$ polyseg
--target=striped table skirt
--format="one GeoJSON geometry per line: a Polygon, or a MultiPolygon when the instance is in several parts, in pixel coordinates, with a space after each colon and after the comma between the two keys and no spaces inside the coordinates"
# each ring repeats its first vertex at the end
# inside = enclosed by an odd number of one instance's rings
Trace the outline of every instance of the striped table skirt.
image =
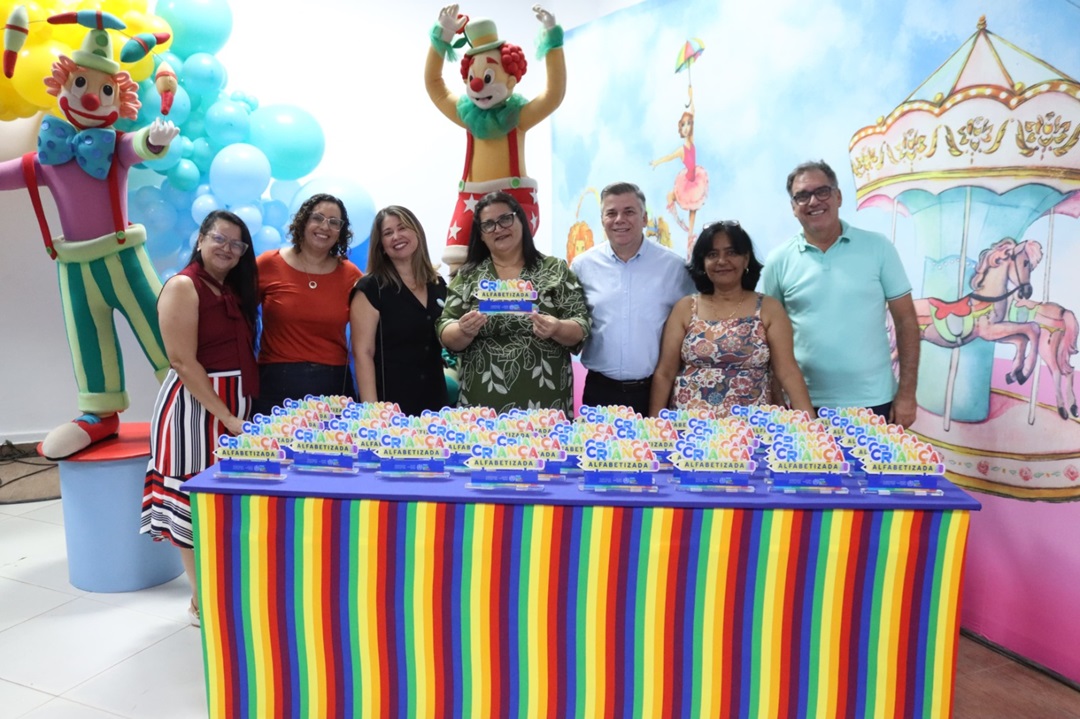
{"type": "Polygon", "coordinates": [[[774,510],[583,507],[276,497],[192,493],[209,714],[212,718],[329,717],[943,717],[951,714],[964,554],[969,516],[967,511],[774,510]]]}

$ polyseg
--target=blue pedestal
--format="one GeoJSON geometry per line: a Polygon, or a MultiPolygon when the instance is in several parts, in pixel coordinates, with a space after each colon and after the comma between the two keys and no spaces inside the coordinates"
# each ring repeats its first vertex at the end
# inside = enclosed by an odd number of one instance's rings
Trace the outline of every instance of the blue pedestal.
{"type": "Polygon", "coordinates": [[[169,542],[155,542],[147,535],[139,534],[144,480],[149,457],[148,446],[139,455],[121,459],[93,459],[83,454],[59,463],[59,470],[70,583],[80,589],[93,592],[126,592],[152,587],[174,579],[184,572],[179,550],[169,542]]]}

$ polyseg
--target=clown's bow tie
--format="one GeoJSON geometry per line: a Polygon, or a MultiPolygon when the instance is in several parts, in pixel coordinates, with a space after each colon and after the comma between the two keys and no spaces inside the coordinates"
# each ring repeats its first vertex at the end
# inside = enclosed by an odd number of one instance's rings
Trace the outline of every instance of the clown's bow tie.
{"type": "Polygon", "coordinates": [[[111,165],[116,142],[116,133],[113,129],[95,128],[78,131],[72,124],[54,117],[46,117],[42,121],[38,139],[38,160],[45,165],[60,165],[75,159],[83,170],[92,177],[101,180],[106,179],[111,165]]]}

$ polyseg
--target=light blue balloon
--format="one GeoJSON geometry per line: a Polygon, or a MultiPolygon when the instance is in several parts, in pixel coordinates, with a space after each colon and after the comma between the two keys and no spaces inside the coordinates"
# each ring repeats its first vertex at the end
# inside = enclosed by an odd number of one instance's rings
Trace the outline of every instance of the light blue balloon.
{"type": "Polygon", "coordinates": [[[246,142],[248,138],[250,121],[248,108],[245,104],[230,100],[219,100],[207,109],[205,116],[205,134],[214,143],[224,146],[229,144],[246,142]]]}
{"type": "Polygon", "coordinates": [[[270,189],[270,195],[273,200],[282,202],[287,206],[291,206],[292,201],[301,187],[300,183],[294,180],[279,180],[273,182],[270,189]]]}
{"type": "Polygon", "coordinates": [[[179,189],[171,180],[167,179],[160,185],[160,191],[163,198],[168,202],[178,209],[184,209],[189,208],[191,203],[195,197],[193,190],[187,190],[179,189]]]}
{"type": "Polygon", "coordinates": [[[208,174],[214,157],[215,153],[208,140],[204,138],[198,138],[192,142],[192,153],[190,158],[202,175],[208,174]]]}
{"type": "Polygon", "coordinates": [[[191,206],[191,214],[192,218],[197,224],[201,224],[209,213],[222,207],[221,202],[211,192],[203,195],[196,197],[191,206]]]}
{"type": "Polygon", "coordinates": [[[283,104],[267,106],[259,109],[250,115],[250,142],[264,152],[270,161],[273,178],[287,180],[297,179],[311,173],[322,159],[325,148],[325,138],[319,123],[310,113],[296,106],[283,104]]]}
{"type": "Polygon", "coordinates": [[[211,193],[211,189],[209,183],[202,183],[197,186],[195,192],[196,196],[200,196],[211,193]]]}
{"type": "Polygon", "coordinates": [[[188,159],[181,159],[175,166],[168,171],[167,176],[172,184],[176,189],[186,193],[191,192],[190,198],[187,203],[189,205],[194,196],[193,192],[198,185],[201,177],[200,171],[193,161],[188,159]]]}
{"type": "Polygon", "coordinates": [[[214,54],[224,46],[232,31],[232,13],[226,0],[165,0],[157,3],[155,13],[169,23],[173,33],[172,53],[182,58],[187,58],[193,54],[202,52],[214,54]]]}
{"type": "Polygon", "coordinates": [[[246,205],[231,206],[229,209],[243,220],[249,231],[253,234],[263,227],[263,215],[259,206],[252,204],[244,204],[246,205]]]}
{"type": "Polygon", "coordinates": [[[214,195],[221,201],[230,206],[257,203],[270,181],[270,164],[263,152],[254,146],[244,143],[229,144],[218,152],[211,165],[209,174],[210,184],[214,195]]]}
{"type": "MultiPolygon", "coordinates": [[[[283,202],[276,200],[271,200],[262,202],[262,214],[264,224],[274,227],[281,227],[289,222],[290,216],[288,206],[283,202]]],[[[273,189],[270,190],[272,195],[273,189]]]]}
{"type": "MultiPolygon", "coordinates": [[[[162,282],[166,281],[184,267],[189,254],[184,248],[174,249],[170,253],[155,249],[156,241],[147,242],[148,252],[153,265],[162,282]]],[[[162,249],[173,244],[169,242],[162,242],[162,249]]]]}
{"type": "Polygon", "coordinates": [[[149,185],[144,185],[136,190],[132,196],[130,202],[132,210],[143,210],[163,200],[164,198],[162,192],[157,186],[149,185]]]}
{"type": "Polygon", "coordinates": [[[268,251],[280,248],[283,243],[283,238],[280,232],[273,227],[264,224],[258,231],[252,233],[253,249],[257,255],[268,251]]]}
{"type": "Polygon", "coordinates": [[[225,77],[224,66],[213,54],[202,52],[190,55],[184,62],[182,68],[178,70],[180,84],[192,95],[201,98],[210,93],[218,93],[224,86],[225,77]]]}
{"type": "Polygon", "coordinates": [[[203,111],[201,110],[193,110],[189,115],[186,122],[182,124],[181,129],[183,135],[195,141],[196,140],[205,137],[205,119],[203,111]]]}
{"type": "MultiPolygon", "coordinates": [[[[151,243],[168,242],[172,237],[172,232],[177,220],[177,209],[172,205],[163,199],[150,206],[142,213],[141,222],[146,228],[148,237],[151,243]]],[[[177,249],[180,244],[173,244],[171,249],[177,249]]]]}

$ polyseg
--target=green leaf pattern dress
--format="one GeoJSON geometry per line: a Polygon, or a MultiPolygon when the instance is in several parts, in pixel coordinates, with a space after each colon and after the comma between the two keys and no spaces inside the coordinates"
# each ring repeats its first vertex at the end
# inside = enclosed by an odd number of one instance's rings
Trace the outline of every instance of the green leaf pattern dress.
{"type": "MultiPolygon", "coordinates": [[[[529,316],[522,314],[493,314],[470,345],[460,353],[460,406],[489,406],[501,412],[514,408],[560,408],[570,417],[573,412],[573,381],[571,357],[581,347],[566,347],[551,339],[543,340],[534,336],[529,316]]],[[[523,268],[519,278],[531,281],[538,294],[537,304],[539,312],[580,324],[586,338],[592,326],[581,283],[562,259],[546,256],[533,268],[523,268]]],[[[458,274],[450,284],[444,309],[438,325],[440,335],[445,327],[480,305],[475,296],[481,279],[498,279],[496,269],[489,258],[472,271],[458,274]]]]}

